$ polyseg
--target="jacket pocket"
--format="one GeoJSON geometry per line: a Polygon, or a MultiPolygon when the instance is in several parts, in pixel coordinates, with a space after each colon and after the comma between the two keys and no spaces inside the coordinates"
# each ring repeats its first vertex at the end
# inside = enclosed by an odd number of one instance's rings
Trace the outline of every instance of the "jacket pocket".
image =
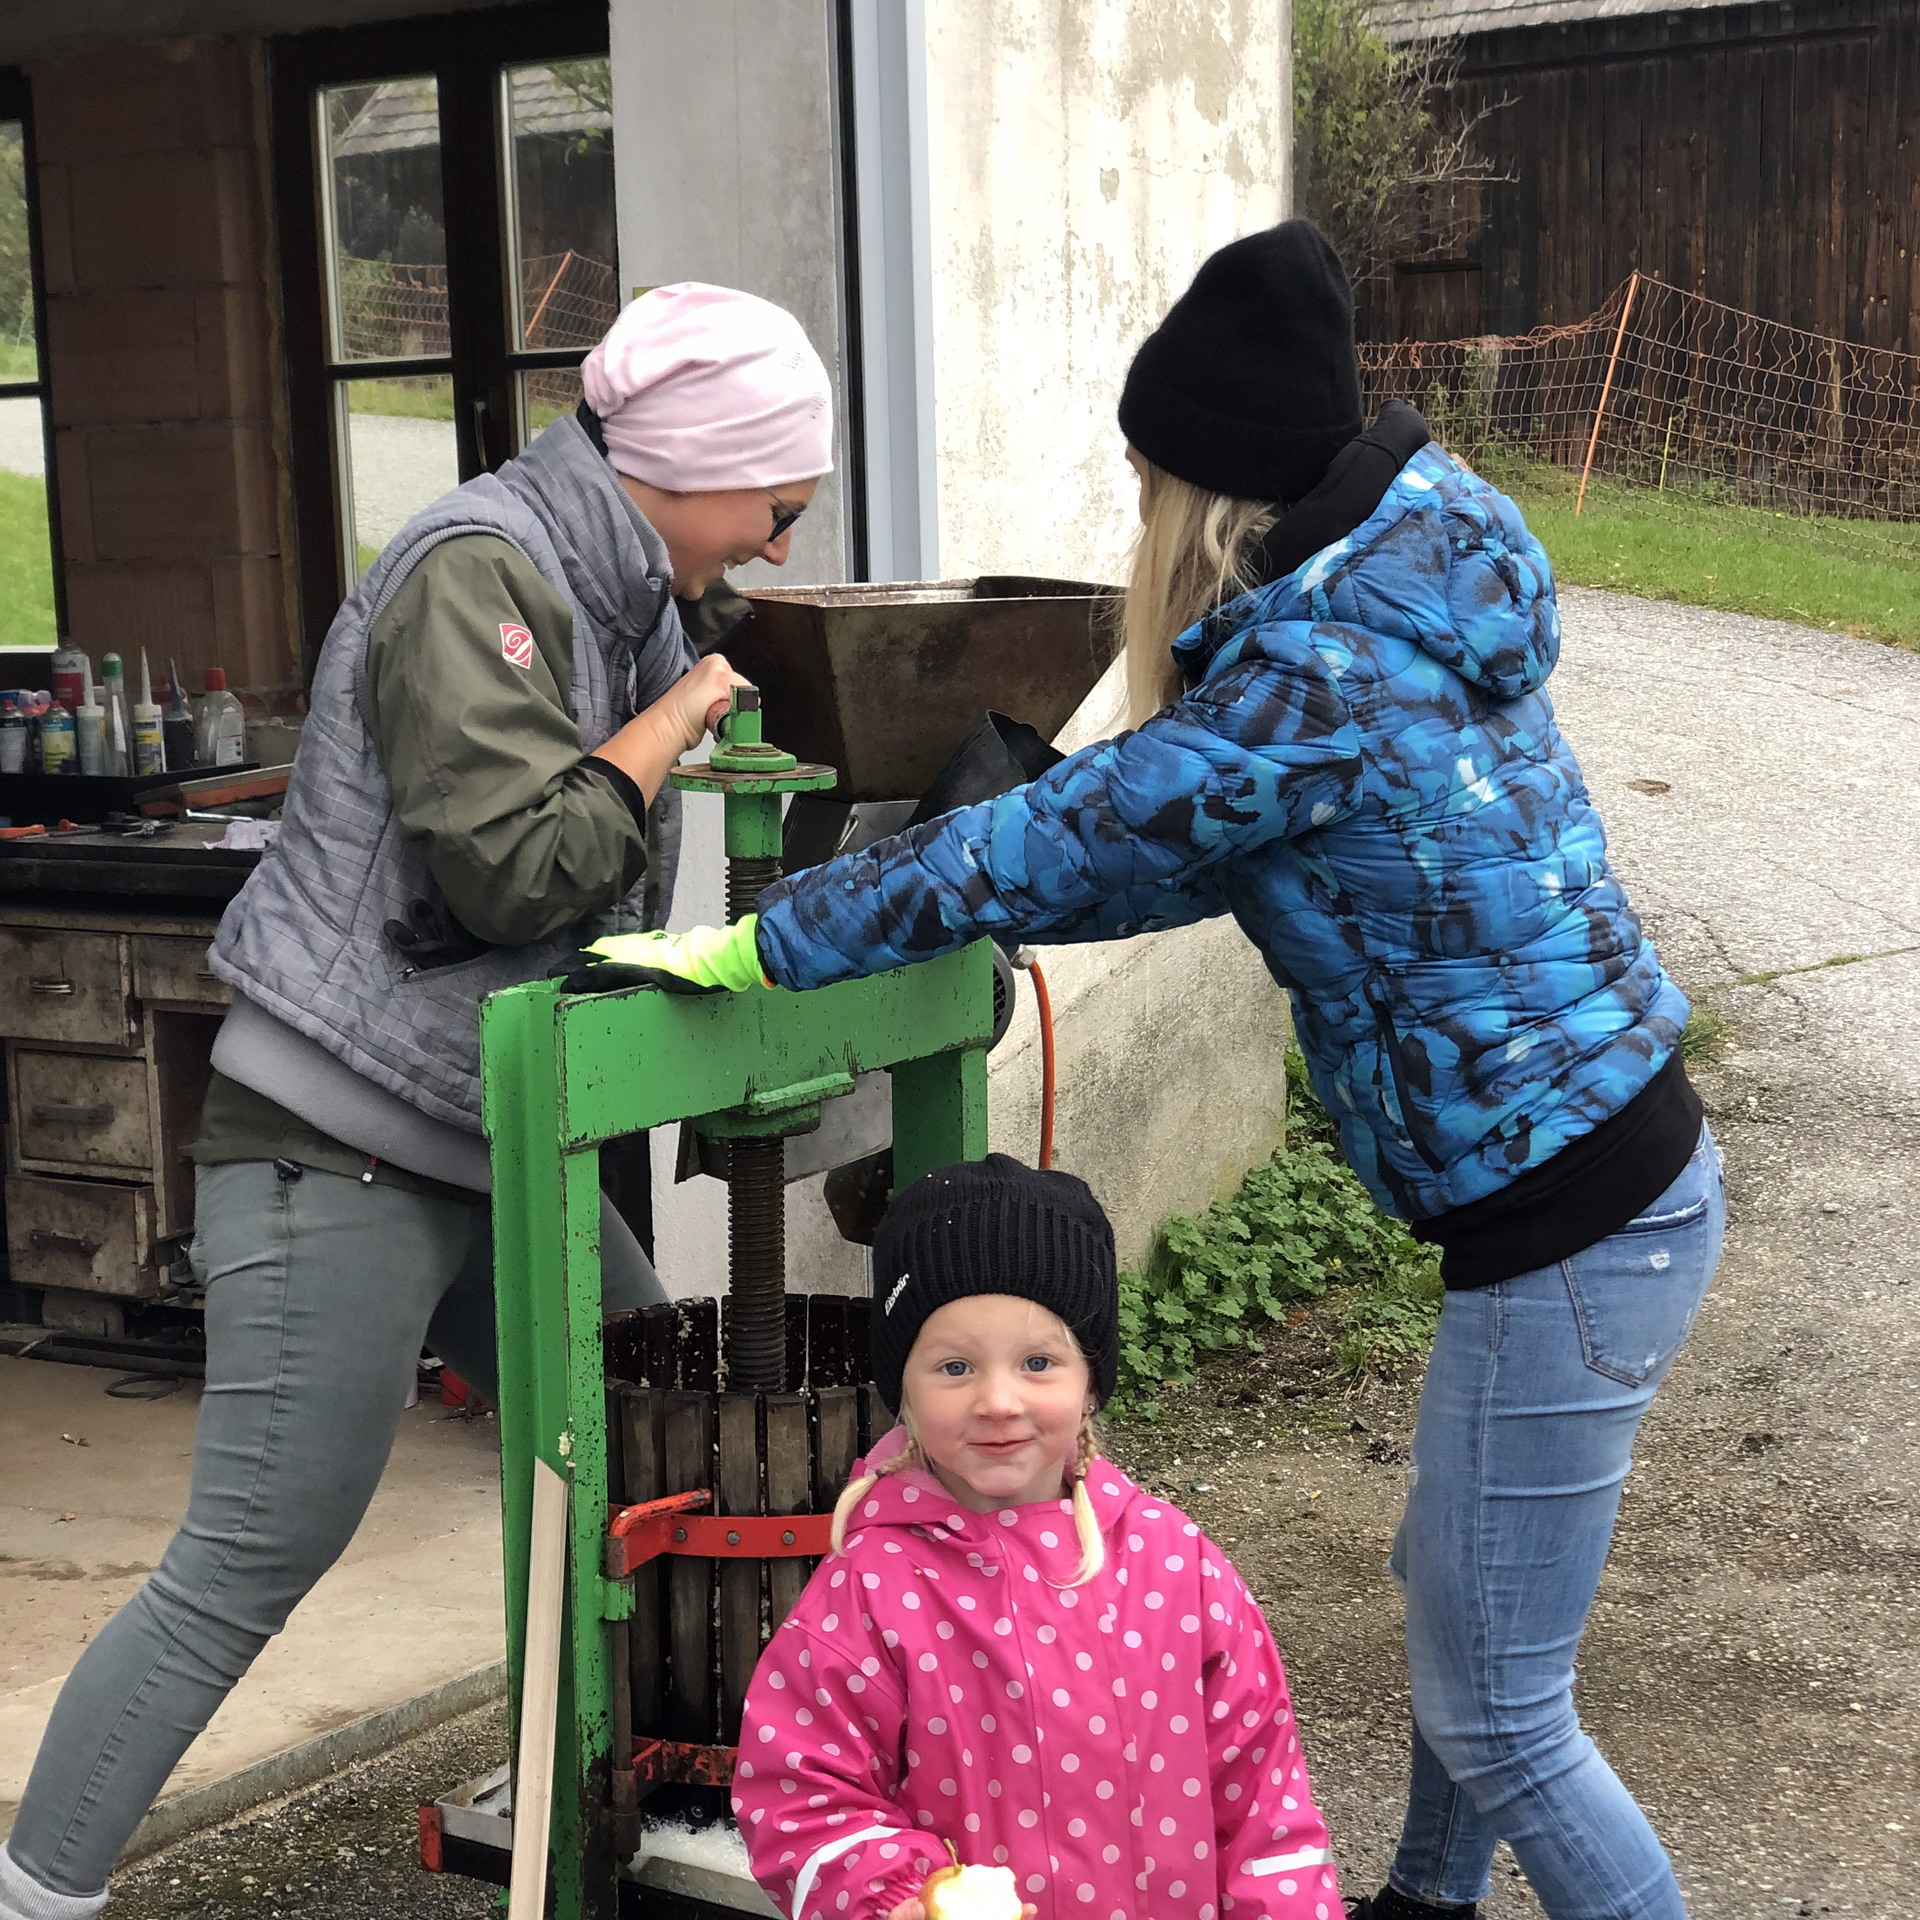
{"type": "Polygon", "coordinates": [[[1445,1165],[1427,1141],[1413,1105],[1401,1041],[1392,1014],[1390,1001],[1379,988],[1370,988],[1368,994],[1393,1082],[1403,1128],[1412,1147],[1427,1166],[1435,1172],[1445,1171],[1445,1165]]]}

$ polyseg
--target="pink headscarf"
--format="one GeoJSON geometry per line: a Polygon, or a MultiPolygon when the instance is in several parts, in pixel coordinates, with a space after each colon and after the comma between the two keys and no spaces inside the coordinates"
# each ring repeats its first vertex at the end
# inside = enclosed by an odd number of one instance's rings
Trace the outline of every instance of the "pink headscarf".
{"type": "Polygon", "coordinates": [[[738,290],[690,282],[654,288],[627,306],[581,367],[584,395],[602,422],[611,463],[618,471],[674,493],[773,488],[831,471],[832,407],[828,373],[795,317],[776,305],[738,290]]]}

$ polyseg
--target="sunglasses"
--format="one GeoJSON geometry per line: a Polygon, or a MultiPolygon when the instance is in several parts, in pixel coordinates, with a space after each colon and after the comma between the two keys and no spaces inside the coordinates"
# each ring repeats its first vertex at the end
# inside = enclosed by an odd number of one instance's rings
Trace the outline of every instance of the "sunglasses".
{"type": "Polygon", "coordinates": [[[780,501],[777,496],[772,496],[772,527],[768,544],[778,542],[792,527],[806,510],[805,505],[795,506],[780,501]]]}

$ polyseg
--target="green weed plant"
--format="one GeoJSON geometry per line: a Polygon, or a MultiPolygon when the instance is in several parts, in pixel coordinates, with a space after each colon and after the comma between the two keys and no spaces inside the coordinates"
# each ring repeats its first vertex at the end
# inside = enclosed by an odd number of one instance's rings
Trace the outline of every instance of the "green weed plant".
{"type": "Polygon", "coordinates": [[[1261,1333],[1303,1307],[1325,1303],[1338,1365],[1349,1375],[1391,1371],[1424,1355],[1434,1335],[1441,1296],[1437,1253],[1414,1242],[1403,1224],[1381,1213],[1337,1152],[1333,1127],[1311,1092],[1298,1054],[1289,1053],[1289,1141],[1280,1151],[1250,1171],[1235,1194],[1196,1215],[1175,1215],[1166,1222],[1147,1262],[1120,1278],[1120,1398],[1139,1412],[1150,1412],[1155,1388],[1187,1380],[1207,1357],[1236,1349],[1259,1350],[1261,1333]]]}

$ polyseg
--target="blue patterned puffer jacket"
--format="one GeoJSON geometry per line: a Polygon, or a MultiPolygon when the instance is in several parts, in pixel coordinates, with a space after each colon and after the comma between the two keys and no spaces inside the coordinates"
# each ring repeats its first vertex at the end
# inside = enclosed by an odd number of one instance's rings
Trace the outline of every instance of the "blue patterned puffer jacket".
{"type": "Polygon", "coordinates": [[[1381,1206],[1414,1220],[1484,1198],[1621,1110],[1668,1060],[1687,1017],[1687,1001],[1661,967],[1608,863],[1602,826],[1545,692],[1561,633],[1548,560],[1512,503],[1432,443],[1405,464],[1370,517],[1285,578],[1232,601],[1175,644],[1191,692],[1133,732],[1076,753],[1035,783],[786,880],[762,898],[758,947],[772,979],[807,989],[943,954],[981,935],[1043,943],[1120,938],[1231,911],[1291,998],[1308,1070],[1353,1166],[1381,1206]]]}

